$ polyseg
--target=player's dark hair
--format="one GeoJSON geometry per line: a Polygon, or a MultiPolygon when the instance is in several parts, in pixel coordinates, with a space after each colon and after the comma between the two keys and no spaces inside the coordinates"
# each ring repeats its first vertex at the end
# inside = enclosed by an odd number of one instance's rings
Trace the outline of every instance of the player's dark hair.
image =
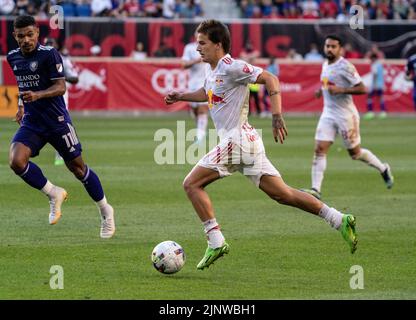
{"type": "Polygon", "coordinates": [[[195,32],[204,34],[208,36],[208,39],[214,43],[221,43],[225,53],[229,53],[230,51],[231,42],[230,37],[230,33],[227,26],[221,22],[217,20],[206,20],[202,22],[197,28],[195,32]]]}
{"type": "Polygon", "coordinates": [[[342,39],[341,37],[340,39],[340,37],[336,35],[330,34],[331,35],[327,35],[325,38],[325,42],[328,39],[334,40],[338,41],[340,46],[343,47],[344,43],[342,39]]]}
{"type": "Polygon", "coordinates": [[[24,28],[30,26],[36,26],[36,22],[34,18],[34,17],[27,15],[21,15],[23,16],[18,16],[14,21],[13,25],[15,29],[20,28],[24,28]]]}

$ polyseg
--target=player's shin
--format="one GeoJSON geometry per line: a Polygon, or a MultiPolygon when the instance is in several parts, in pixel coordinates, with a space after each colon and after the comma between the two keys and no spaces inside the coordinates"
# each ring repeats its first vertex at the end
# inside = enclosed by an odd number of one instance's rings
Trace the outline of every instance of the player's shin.
{"type": "Polygon", "coordinates": [[[352,159],[354,159],[359,160],[375,168],[380,171],[380,173],[384,172],[386,170],[386,166],[369,150],[367,149],[361,148],[360,154],[356,157],[352,159]]]}
{"type": "Polygon", "coordinates": [[[86,166],[86,172],[84,176],[81,180],[85,188],[90,196],[96,203],[99,209],[101,218],[100,238],[110,238],[114,235],[115,231],[114,210],[112,206],[108,204],[100,181],[98,177],[93,170],[86,166]]]}
{"type": "Polygon", "coordinates": [[[324,176],[324,173],[326,169],[327,163],[326,155],[324,154],[322,155],[314,155],[311,172],[312,184],[312,188],[319,192],[321,191],[321,187],[324,176]]]}
{"type": "Polygon", "coordinates": [[[86,190],[92,199],[96,202],[98,202],[104,199],[104,192],[100,181],[98,176],[96,175],[94,171],[87,166],[86,168],[86,172],[84,176],[81,180],[86,190]]]}
{"type": "Polygon", "coordinates": [[[40,168],[35,164],[31,162],[28,162],[25,168],[22,172],[19,173],[15,171],[15,173],[21,177],[26,183],[32,187],[37,189],[40,190],[46,185],[47,181],[46,177],[43,174],[40,168]]]}

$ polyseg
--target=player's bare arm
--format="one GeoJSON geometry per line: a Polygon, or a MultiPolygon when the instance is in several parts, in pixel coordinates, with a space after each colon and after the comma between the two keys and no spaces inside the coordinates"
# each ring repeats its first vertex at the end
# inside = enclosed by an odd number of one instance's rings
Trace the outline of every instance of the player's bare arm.
{"type": "Polygon", "coordinates": [[[320,88],[317,90],[316,90],[314,94],[316,98],[321,98],[322,94],[322,89],[320,88]]]}
{"type": "Polygon", "coordinates": [[[12,120],[19,124],[20,127],[21,123],[23,117],[24,111],[24,107],[23,102],[19,97],[18,102],[18,109],[16,113],[15,118],[12,120]]]}
{"type": "Polygon", "coordinates": [[[183,61],[182,65],[184,69],[186,69],[190,68],[194,65],[202,62],[202,58],[197,58],[199,59],[196,59],[188,61],[183,61]]]}
{"type": "Polygon", "coordinates": [[[40,99],[49,98],[57,96],[61,96],[65,94],[66,90],[66,88],[65,79],[57,79],[53,81],[53,85],[46,89],[47,90],[33,91],[25,91],[20,93],[21,99],[25,102],[33,102],[40,99]]]}
{"type": "Polygon", "coordinates": [[[166,104],[170,105],[179,101],[198,102],[206,102],[208,99],[205,91],[203,87],[198,90],[193,92],[181,93],[174,91],[169,93],[164,99],[166,104]]]}
{"type": "Polygon", "coordinates": [[[270,98],[271,109],[272,115],[272,121],[273,135],[276,142],[280,141],[282,144],[288,133],[282,114],[282,104],[280,87],[280,83],[277,77],[267,71],[263,71],[257,79],[256,83],[265,85],[265,86],[270,98]]]}
{"type": "Polygon", "coordinates": [[[345,87],[347,88],[340,87],[333,85],[329,85],[328,87],[328,91],[331,95],[344,94],[355,94],[353,95],[367,94],[367,89],[363,83],[361,81],[360,83],[352,87],[345,87]]]}

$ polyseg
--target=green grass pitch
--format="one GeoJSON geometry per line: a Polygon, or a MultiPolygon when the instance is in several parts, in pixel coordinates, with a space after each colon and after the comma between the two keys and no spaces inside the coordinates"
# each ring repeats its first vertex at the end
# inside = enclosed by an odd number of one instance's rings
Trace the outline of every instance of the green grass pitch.
{"type": "MultiPolygon", "coordinates": [[[[154,160],[154,150],[161,142],[154,142],[154,133],[161,128],[176,129],[176,121],[186,119],[188,129],[193,128],[193,122],[189,117],[97,118],[75,118],[74,123],[84,149],[83,158],[99,175],[109,201],[115,208],[117,228],[116,236],[109,240],[99,239],[99,213],[83,187],[65,168],[53,166],[53,149],[48,145],[35,160],[52,182],[66,188],[71,198],[63,205],[63,216],[58,225],[48,226],[48,200],[43,194],[29,187],[8,168],[8,147],[17,125],[8,119],[0,119],[0,299],[416,299],[416,118],[390,118],[383,120],[361,121],[362,143],[383,160],[390,163],[397,183],[392,190],[387,190],[378,172],[360,162],[351,160],[338,139],[330,151],[323,191],[324,201],[330,205],[356,215],[359,244],[357,252],[352,256],[341,235],[320,219],[297,209],[276,204],[238,173],[217,182],[207,188],[223,231],[231,247],[230,254],[219,260],[207,270],[199,271],[195,267],[205,251],[206,243],[202,226],[182,188],[182,182],[192,165],[157,165],[154,160]],[[186,264],[179,273],[169,276],[158,273],[151,264],[150,255],[154,245],[165,240],[175,240],[183,246],[187,256],[186,264]],[[50,289],[50,267],[58,264],[64,269],[64,290],[50,289]],[[350,289],[350,267],[360,265],[364,272],[364,289],[350,289]]],[[[289,135],[284,145],[273,143],[269,119],[252,119],[251,123],[263,132],[263,138],[268,156],[288,184],[296,188],[309,187],[314,133],[318,118],[286,117],[289,135]]]]}

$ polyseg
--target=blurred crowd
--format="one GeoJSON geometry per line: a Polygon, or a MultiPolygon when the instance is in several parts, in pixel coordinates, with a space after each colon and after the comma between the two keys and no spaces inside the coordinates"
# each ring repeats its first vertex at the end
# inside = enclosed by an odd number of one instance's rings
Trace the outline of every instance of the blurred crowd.
{"type": "Polygon", "coordinates": [[[284,19],[329,19],[342,22],[348,21],[350,16],[350,8],[354,5],[359,5],[363,8],[364,18],[372,20],[393,19],[416,19],[416,0],[236,0],[241,11],[241,18],[284,19]]]}
{"type": "Polygon", "coordinates": [[[0,0],[0,15],[21,15],[28,14],[42,18],[50,16],[49,10],[51,6],[56,5],[62,6],[66,17],[76,16],[81,17],[117,17],[121,18],[126,17],[161,17],[169,19],[180,18],[195,18],[203,15],[202,7],[199,0],[0,0]]]}

